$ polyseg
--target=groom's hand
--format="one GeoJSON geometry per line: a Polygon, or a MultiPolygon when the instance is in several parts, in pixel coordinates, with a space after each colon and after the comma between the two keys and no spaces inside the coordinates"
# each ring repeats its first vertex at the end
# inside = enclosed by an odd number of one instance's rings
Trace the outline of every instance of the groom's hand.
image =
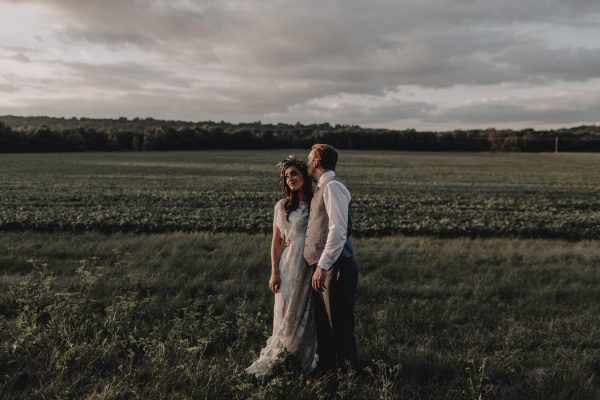
{"type": "Polygon", "coordinates": [[[323,292],[326,288],[325,281],[326,275],[321,268],[317,265],[313,274],[312,279],[312,288],[316,291],[323,292]]]}

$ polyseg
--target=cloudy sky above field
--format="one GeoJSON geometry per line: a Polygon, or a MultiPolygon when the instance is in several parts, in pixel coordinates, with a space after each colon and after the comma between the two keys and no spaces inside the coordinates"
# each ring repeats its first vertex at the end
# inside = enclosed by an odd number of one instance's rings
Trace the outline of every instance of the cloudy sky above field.
{"type": "Polygon", "coordinates": [[[373,1],[259,0],[255,1],[131,0],[0,0],[0,114],[105,117],[147,117],[201,121],[326,122],[388,128],[445,129],[480,127],[543,128],[600,123],[600,2],[596,0],[405,0],[373,1]]]}

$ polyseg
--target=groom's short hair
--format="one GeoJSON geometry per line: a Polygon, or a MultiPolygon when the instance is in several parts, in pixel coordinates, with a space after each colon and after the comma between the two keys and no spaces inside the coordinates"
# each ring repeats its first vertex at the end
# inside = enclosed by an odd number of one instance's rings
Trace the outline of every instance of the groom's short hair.
{"type": "Polygon", "coordinates": [[[316,153],[317,157],[320,161],[320,165],[324,168],[330,170],[335,170],[336,164],[338,159],[338,155],[337,150],[333,147],[327,144],[322,144],[318,143],[313,145],[311,149],[316,153]]]}

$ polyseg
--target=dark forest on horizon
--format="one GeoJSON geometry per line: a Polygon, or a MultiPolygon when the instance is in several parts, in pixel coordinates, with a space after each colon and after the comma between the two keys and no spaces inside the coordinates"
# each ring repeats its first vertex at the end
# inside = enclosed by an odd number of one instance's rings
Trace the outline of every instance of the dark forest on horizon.
{"type": "Polygon", "coordinates": [[[352,125],[322,123],[318,124],[297,124],[251,122],[234,124],[222,121],[189,122],[148,118],[127,118],[109,119],[0,116],[0,153],[40,152],[107,151],[135,151],[241,149],[309,148],[315,142],[327,143],[341,149],[418,151],[533,152],[554,152],[557,146],[560,152],[600,152],[600,127],[594,125],[548,130],[523,129],[519,130],[489,128],[485,129],[457,130],[443,132],[368,128],[352,125]]]}

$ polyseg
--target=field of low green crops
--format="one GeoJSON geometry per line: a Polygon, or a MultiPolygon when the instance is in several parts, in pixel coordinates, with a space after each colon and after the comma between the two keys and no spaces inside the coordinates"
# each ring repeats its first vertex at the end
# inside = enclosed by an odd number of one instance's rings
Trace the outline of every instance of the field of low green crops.
{"type": "MultiPolygon", "coordinates": [[[[46,154],[0,155],[0,230],[141,232],[195,231],[265,233],[270,231],[273,204],[280,196],[276,163],[292,152],[305,159],[307,150],[274,150],[270,151],[244,151],[46,154]]],[[[343,151],[337,171],[345,179],[353,194],[354,234],[367,237],[400,234],[446,237],[516,237],[582,239],[600,238],[600,154],[468,154],[343,151]]]]}

